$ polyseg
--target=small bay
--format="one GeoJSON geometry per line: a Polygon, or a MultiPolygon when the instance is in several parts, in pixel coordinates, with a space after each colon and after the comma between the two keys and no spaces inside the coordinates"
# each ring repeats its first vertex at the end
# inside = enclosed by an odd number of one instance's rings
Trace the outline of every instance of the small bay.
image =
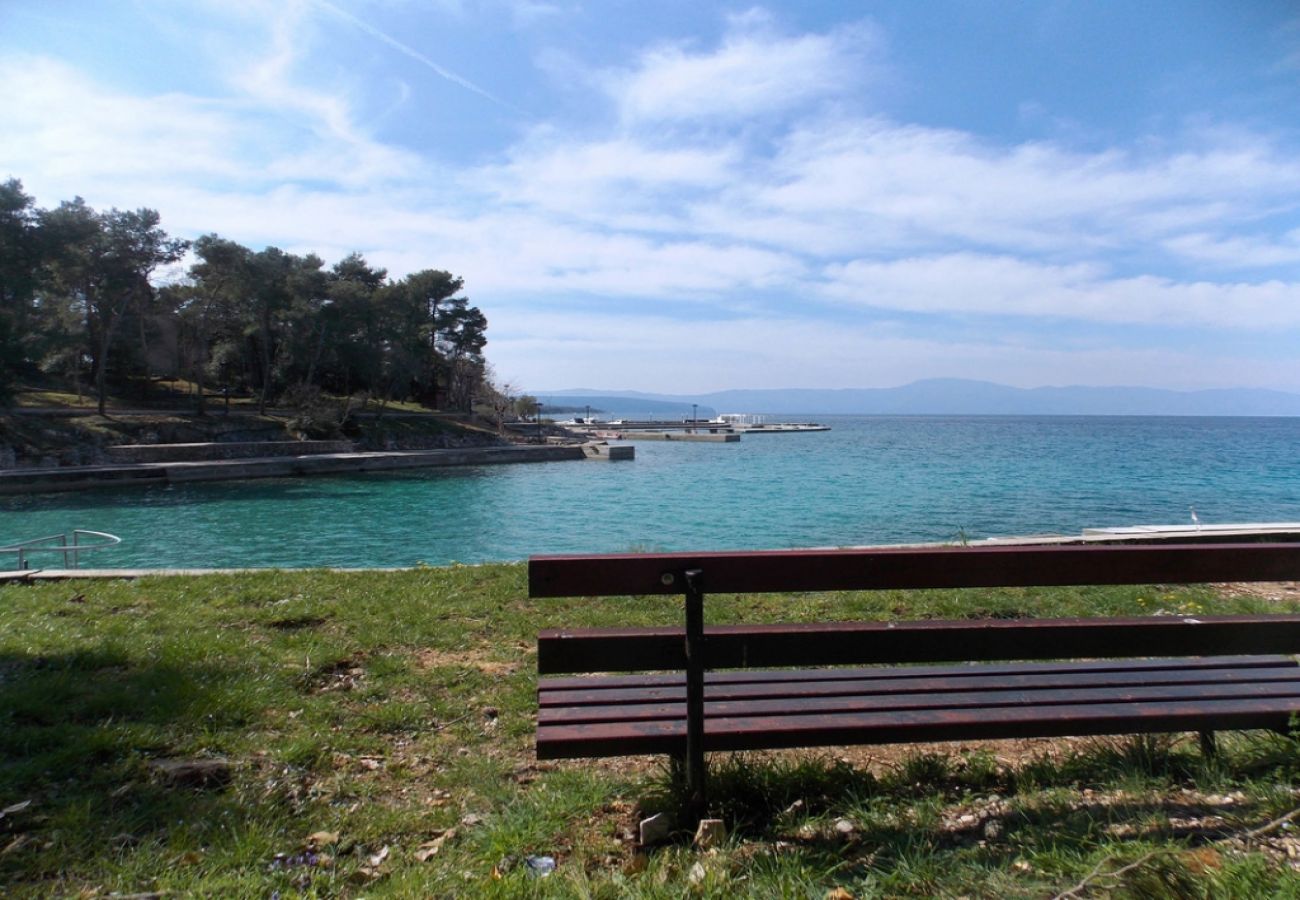
{"type": "Polygon", "coordinates": [[[5,543],[80,528],[111,532],[124,540],[120,546],[83,557],[83,567],[385,566],[514,560],[536,553],[739,549],[945,541],[1043,533],[1076,534],[1085,527],[1188,523],[1193,506],[1203,523],[1300,521],[1300,418],[1063,417],[828,417],[830,432],[745,436],[740,443],[638,443],[634,463],[566,462],[304,479],[275,479],[8,497],[0,500],[0,540],[5,543]]]}

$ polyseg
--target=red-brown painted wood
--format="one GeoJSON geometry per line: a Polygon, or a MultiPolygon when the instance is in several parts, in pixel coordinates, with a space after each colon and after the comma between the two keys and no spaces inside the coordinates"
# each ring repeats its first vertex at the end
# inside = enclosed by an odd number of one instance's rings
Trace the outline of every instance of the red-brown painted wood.
{"type": "MultiPolygon", "coordinates": [[[[814,677],[824,680],[894,679],[933,676],[963,677],[967,676],[1053,672],[1124,671],[1207,668],[1252,668],[1298,665],[1292,656],[1276,655],[1153,658],[1147,659],[993,663],[830,668],[826,669],[724,670],[706,673],[706,685],[761,682],[798,681],[814,677]]],[[[684,677],[679,673],[655,673],[657,674],[556,676],[538,679],[539,694],[554,690],[581,690],[593,692],[611,689],[684,685],[684,677]]]]}
{"type": "MultiPolygon", "coordinates": [[[[841,694],[825,696],[782,696],[760,699],[706,700],[704,712],[706,723],[711,719],[754,716],[783,716],[913,709],[960,709],[1170,700],[1227,699],[1263,696],[1300,698],[1300,670],[1292,669],[1285,678],[1250,681],[1227,679],[1216,682],[1120,685],[1109,686],[1037,685],[1026,687],[888,695],[872,694],[841,694]]],[[[540,709],[538,722],[545,725],[680,719],[685,716],[685,702],[650,702],[613,705],[566,706],[540,709]]]]}
{"type": "MultiPolygon", "coordinates": [[[[1114,618],[863,622],[714,626],[705,630],[706,655],[708,668],[735,668],[1016,659],[1277,653],[1300,649],[1300,615],[1258,616],[1160,616],[1114,618]]],[[[673,669],[685,667],[682,630],[667,628],[567,629],[542,631],[538,645],[538,674],[673,669]]]]}
{"type": "MultiPolygon", "coordinates": [[[[1227,683],[1252,683],[1300,680],[1300,666],[1290,665],[1273,668],[1236,669],[1228,668],[1182,671],[1128,671],[1005,675],[958,678],[930,677],[914,679],[851,681],[819,680],[811,673],[806,680],[707,686],[706,699],[714,702],[777,699],[795,701],[839,697],[895,697],[907,695],[943,695],[947,693],[1072,687],[1077,688],[1120,688],[1138,686],[1181,686],[1190,690],[1198,686],[1227,683]]],[[[685,693],[682,686],[583,691],[579,690],[546,691],[539,694],[539,707],[544,711],[550,708],[672,703],[684,701],[685,693]]]]}
{"type": "Polygon", "coordinates": [[[940,588],[1300,580],[1300,544],[1272,543],[1183,544],[1179,545],[886,548],[835,550],[789,550],[694,553],[533,556],[529,561],[529,591],[531,597],[554,597],[682,594],[686,570],[701,569],[705,593],[731,593],[940,588]]]}
{"type": "MultiPolygon", "coordinates": [[[[1285,729],[1300,700],[1293,696],[1213,700],[1106,703],[1041,707],[977,707],[969,709],[908,710],[796,716],[752,716],[709,719],[705,733],[706,750],[725,751],[860,744],[1191,731],[1207,731],[1260,728],[1285,729]]],[[[646,753],[679,753],[684,745],[685,721],[680,719],[593,725],[538,725],[537,752],[541,759],[628,755],[646,753]]]]}

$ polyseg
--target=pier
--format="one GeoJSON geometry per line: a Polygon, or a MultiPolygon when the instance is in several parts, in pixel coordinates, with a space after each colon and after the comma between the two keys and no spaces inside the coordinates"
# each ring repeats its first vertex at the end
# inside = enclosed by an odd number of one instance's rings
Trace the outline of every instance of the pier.
{"type": "Polygon", "coordinates": [[[626,439],[657,441],[729,443],[739,442],[742,436],[738,433],[727,431],[698,432],[692,431],[642,431],[626,439]]]}

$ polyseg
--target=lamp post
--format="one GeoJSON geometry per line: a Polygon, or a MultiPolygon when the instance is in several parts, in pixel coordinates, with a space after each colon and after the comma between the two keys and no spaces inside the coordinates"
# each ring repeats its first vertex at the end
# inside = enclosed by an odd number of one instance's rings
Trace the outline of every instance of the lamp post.
{"type": "Polygon", "coordinates": [[[539,402],[535,404],[535,416],[537,435],[537,444],[543,444],[542,425],[541,414],[542,404],[539,402]]]}
{"type": "Polygon", "coordinates": [[[695,427],[698,421],[697,413],[698,405],[693,403],[692,406],[692,423],[691,432],[694,433],[695,431],[695,427]]]}

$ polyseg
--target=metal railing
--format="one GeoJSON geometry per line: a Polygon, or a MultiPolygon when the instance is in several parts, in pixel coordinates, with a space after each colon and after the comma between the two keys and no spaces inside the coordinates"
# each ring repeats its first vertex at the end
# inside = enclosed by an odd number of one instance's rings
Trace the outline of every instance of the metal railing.
{"type": "Polygon", "coordinates": [[[0,554],[14,553],[17,560],[16,569],[25,570],[29,568],[29,554],[52,553],[63,554],[63,568],[78,568],[80,554],[106,548],[121,543],[121,538],[107,533],[82,529],[76,529],[71,532],[71,543],[68,534],[55,534],[23,541],[0,548],[0,554]],[[83,537],[104,539],[96,543],[83,543],[83,537]]]}

